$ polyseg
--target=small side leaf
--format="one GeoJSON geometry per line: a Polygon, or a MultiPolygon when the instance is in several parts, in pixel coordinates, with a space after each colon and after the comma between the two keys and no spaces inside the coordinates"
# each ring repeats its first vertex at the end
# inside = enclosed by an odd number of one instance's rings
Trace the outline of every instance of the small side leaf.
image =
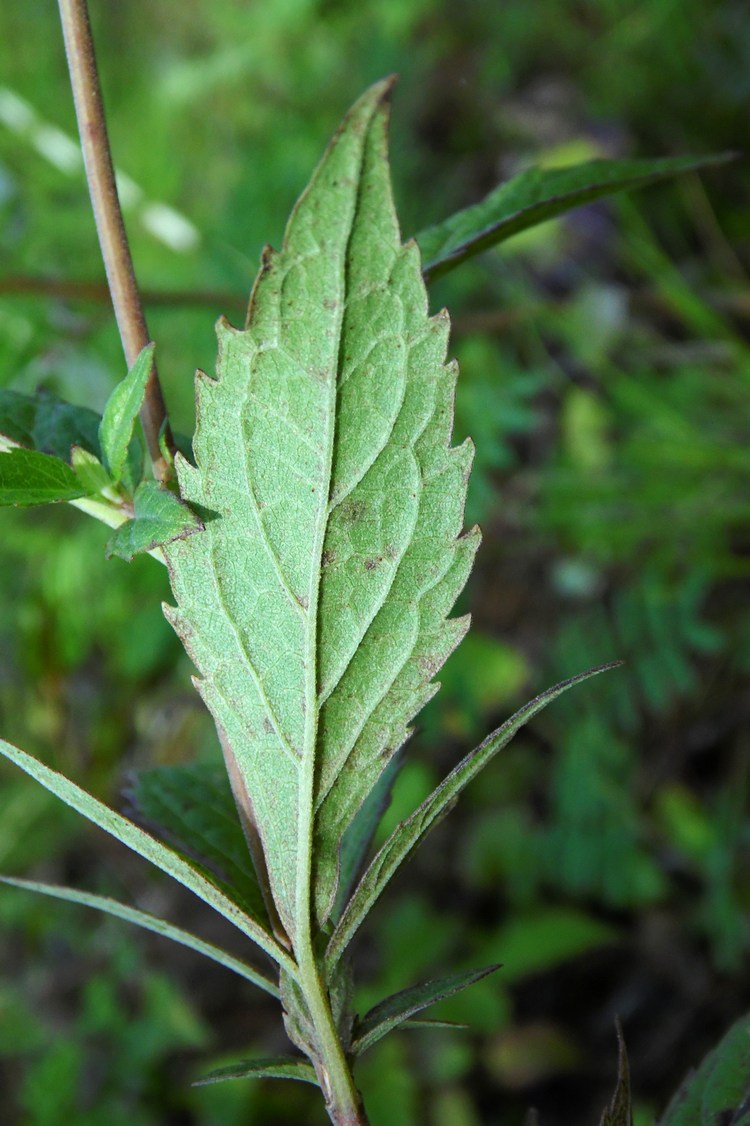
{"type": "Polygon", "coordinates": [[[428,282],[456,267],[466,260],[526,229],[587,203],[619,191],[639,188],[677,174],[696,170],[733,159],[736,154],[724,153],[709,156],[626,160],[592,160],[575,166],[553,169],[531,168],[497,187],[480,202],[454,214],[442,222],[419,233],[416,237],[423,259],[423,273],[428,282]]]}
{"type": "Polygon", "coordinates": [[[197,895],[251,939],[294,978],[297,972],[296,964],[260,924],[245,913],[213,884],[175,852],[63,776],[20,749],[0,739],[0,752],[61,800],[197,895]]]}
{"type": "Polygon", "coordinates": [[[364,919],[397,869],[436,822],[449,811],[463,790],[530,719],[569,688],[595,675],[618,666],[622,662],[614,662],[587,671],[569,679],[542,693],[523,707],[464,758],[425,801],[404,821],[396,828],[369,865],[332,934],[327,951],[329,968],[335,966],[364,919]]]}
{"type": "Polygon", "coordinates": [[[750,1122],[750,1013],[737,1021],[695,1071],[688,1076],[674,1096],[660,1122],[660,1126],[714,1126],[719,1123],[729,1126],[748,1126],[750,1122]]]}
{"type": "Polygon", "coordinates": [[[401,750],[393,756],[343,836],[340,851],[338,892],[332,915],[334,919],[338,919],[364,869],[371,843],[384,814],[390,804],[394,782],[403,761],[403,756],[401,750]]]}
{"type": "Polygon", "coordinates": [[[360,1055],[390,1032],[406,1022],[417,1013],[428,1007],[457,993],[501,968],[496,964],[478,969],[460,972],[410,988],[393,995],[370,1010],[363,1019],[355,1025],[352,1054],[360,1055]]]}
{"type": "Polygon", "coordinates": [[[0,876],[1,883],[96,909],[177,942],[205,956],[244,978],[273,996],[279,996],[279,990],[275,983],[257,970],[225,951],[162,919],[109,898],[65,887],[16,878],[0,876]]]}
{"type": "Polygon", "coordinates": [[[69,403],[48,391],[41,391],[34,397],[5,388],[0,388],[0,445],[3,438],[11,444],[54,455],[67,462],[70,458],[71,446],[78,446],[100,458],[101,453],[98,435],[100,416],[92,410],[69,403]]]}
{"type": "Polygon", "coordinates": [[[125,378],[115,387],[105,407],[99,430],[99,436],[105,464],[116,482],[121,479],[127,458],[129,444],[133,435],[134,425],[143,401],[145,390],[153,365],[154,347],[152,342],[143,349],[125,378]]]}
{"type": "Polygon", "coordinates": [[[87,491],[72,468],[58,457],[32,450],[15,447],[0,454],[0,505],[30,506],[76,499],[87,495],[87,491]]]}
{"type": "Polygon", "coordinates": [[[97,495],[112,485],[111,478],[97,457],[90,452],[79,446],[73,446],[70,455],[71,465],[81,485],[86,491],[87,495],[97,495]]]}
{"type": "Polygon", "coordinates": [[[319,1085],[313,1066],[304,1060],[291,1057],[275,1057],[249,1061],[241,1061],[236,1064],[214,1070],[192,1085],[201,1086],[233,1079],[266,1078],[289,1079],[319,1085]]]}
{"type": "Polygon", "coordinates": [[[254,917],[267,922],[262,896],[225,770],[220,764],[201,763],[151,769],[136,774],[126,793],[135,810],[134,820],[142,822],[146,828],[153,828],[169,843],[188,858],[197,860],[222,882],[230,895],[254,917]]]}
{"type": "Polygon", "coordinates": [[[135,518],[121,525],[109,539],[105,549],[107,557],[114,555],[129,561],[138,553],[144,553],[177,540],[181,540],[204,528],[202,521],[185,503],[167,489],[163,489],[155,481],[147,481],[139,484],[134,497],[135,518]]]}
{"type": "Polygon", "coordinates": [[[618,1062],[618,1076],[616,1086],[610,1104],[603,1112],[600,1122],[600,1126],[633,1126],[633,1118],[629,1066],[626,1047],[620,1024],[617,1020],[616,1025],[619,1051],[618,1062]]]}

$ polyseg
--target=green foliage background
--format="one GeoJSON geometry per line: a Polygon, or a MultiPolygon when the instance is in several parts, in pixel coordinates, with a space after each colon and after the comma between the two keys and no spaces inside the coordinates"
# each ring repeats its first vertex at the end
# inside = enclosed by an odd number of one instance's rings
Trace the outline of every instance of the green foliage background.
{"type": "MultiPolygon", "coordinates": [[[[389,993],[442,970],[501,960],[505,969],[443,1005],[440,1015],[470,1024],[470,1032],[399,1033],[364,1058],[361,1078],[374,1126],[516,1124],[533,1102],[548,1126],[597,1120],[617,1067],[613,1015],[623,1018],[641,1124],[652,1122],[681,1076],[750,1003],[742,970],[749,952],[747,674],[750,667],[748,449],[748,202],[743,163],[585,209],[514,240],[433,286],[433,307],[450,306],[459,361],[458,425],[478,446],[468,517],[482,522],[485,540],[466,600],[474,630],[445,668],[442,693],[424,714],[386,820],[392,826],[488,728],[540,688],[593,664],[622,656],[628,665],[563,697],[511,745],[399,880],[361,943],[362,1011],[389,993]]],[[[213,369],[217,315],[239,322],[264,241],[279,242],[288,211],[346,107],[374,79],[399,70],[393,125],[394,176],[405,235],[472,201],[527,163],[717,151],[740,146],[750,84],[750,39],[740,0],[620,0],[454,5],[417,0],[374,3],[135,0],[91,5],[116,163],[143,192],[126,215],[175,428],[192,432],[193,368],[213,369]],[[176,209],[196,230],[192,244],[178,252],[154,202],[176,209]]],[[[322,1121],[315,1092],[296,1084],[239,1084],[189,1089],[199,1054],[220,1062],[280,1050],[285,1039],[273,1005],[188,953],[94,916],[6,889],[0,896],[0,1077],[6,1120],[21,1123],[281,1123],[322,1121]]],[[[128,770],[215,756],[215,735],[189,683],[190,667],[159,610],[167,579],[151,559],[104,561],[105,529],[66,509],[2,513],[0,532],[0,731],[109,800],[126,803],[128,770]]],[[[65,169],[65,147],[49,126],[75,136],[59,27],[50,4],[29,0],[0,9],[0,383],[28,392],[41,385],[99,410],[124,368],[109,306],[102,301],[28,292],[29,278],[68,283],[102,279],[83,175],[65,169]]],[[[231,945],[232,935],[9,767],[0,769],[0,870],[118,895],[231,945]]]]}

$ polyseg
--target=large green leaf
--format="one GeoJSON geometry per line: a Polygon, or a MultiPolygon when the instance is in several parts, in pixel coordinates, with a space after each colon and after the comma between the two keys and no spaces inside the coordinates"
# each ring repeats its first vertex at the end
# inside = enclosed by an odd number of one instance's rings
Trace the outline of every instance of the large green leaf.
{"type": "Polygon", "coordinates": [[[593,160],[574,166],[554,169],[532,168],[497,187],[478,203],[454,214],[442,222],[419,233],[416,238],[423,255],[425,278],[433,280],[466,260],[526,229],[580,206],[615,192],[641,187],[680,173],[696,170],[732,159],[734,155],[727,153],[709,156],[626,160],[593,160]]]}
{"type": "Polygon", "coordinates": [[[352,1052],[356,1055],[360,1055],[390,1032],[408,1022],[410,1017],[430,1006],[457,993],[499,969],[497,964],[468,971],[463,971],[410,988],[393,995],[373,1008],[355,1025],[352,1052]]]}
{"type": "Polygon", "coordinates": [[[687,1078],[675,1095],[660,1122],[661,1126],[750,1126],[750,1015],[746,1015],[734,1024],[719,1043],[702,1062],[698,1069],[687,1078]]]}
{"type": "Polygon", "coordinates": [[[196,936],[157,917],[109,898],[64,887],[23,879],[0,876],[0,883],[31,891],[98,910],[170,939],[207,957],[249,981],[273,996],[278,996],[279,991],[274,982],[254,968],[218,947],[196,936]]]}
{"type": "Polygon", "coordinates": [[[296,965],[270,934],[255,920],[250,917],[209,880],[171,849],[107,806],[68,779],[25,752],[0,739],[0,752],[68,805],[192,891],[254,941],[293,978],[296,974],[296,965]]]}
{"type": "Polygon", "coordinates": [[[0,388],[0,446],[4,437],[12,444],[54,455],[65,461],[70,461],[71,447],[78,446],[100,458],[101,454],[98,435],[100,418],[94,411],[68,403],[49,391],[41,391],[33,397],[5,388],[0,388]]]}
{"type": "Polygon", "coordinates": [[[86,486],[67,463],[52,455],[18,447],[14,447],[4,452],[0,452],[0,505],[13,505],[28,506],[76,499],[86,495],[86,486]]]}
{"type": "Polygon", "coordinates": [[[306,919],[313,878],[318,921],[323,923],[334,905],[341,838],[409,730],[410,720],[436,689],[431,679],[467,629],[467,619],[445,620],[471,569],[479,533],[460,536],[472,447],[450,448],[456,368],[445,363],[449,321],[444,314],[429,318],[417,247],[401,245],[391,194],[386,151],[388,83],[378,84],[355,105],[290,219],[281,252],[266,250],[243,333],[221,322],[216,379],[200,374],[197,383],[196,469],[178,459],[179,486],[187,503],[216,514],[203,532],[165,548],[177,608],[168,614],[200,672],[198,688],[216,720],[245,791],[236,796],[258,828],[280,917],[293,942],[299,920],[306,919]]]}
{"type": "Polygon", "coordinates": [[[134,776],[127,792],[136,812],[135,819],[154,830],[187,858],[199,861],[241,906],[245,906],[253,917],[265,920],[265,908],[257,877],[238,816],[225,770],[221,764],[201,763],[157,768],[140,772],[134,776]]]}
{"type": "Polygon", "coordinates": [[[569,688],[599,673],[617,666],[617,662],[587,671],[557,685],[541,694],[524,706],[463,759],[423,803],[404,821],[399,824],[369,865],[332,934],[328,945],[327,956],[330,969],[335,966],[364,919],[398,868],[435,824],[450,810],[463,790],[530,719],[569,688]]]}

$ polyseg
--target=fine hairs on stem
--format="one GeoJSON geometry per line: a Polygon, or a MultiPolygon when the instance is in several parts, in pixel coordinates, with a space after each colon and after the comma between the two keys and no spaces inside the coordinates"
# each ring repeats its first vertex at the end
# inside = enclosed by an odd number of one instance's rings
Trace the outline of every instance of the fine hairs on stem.
{"type": "MultiPolygon", "coordinates": [[[[127,364],[131,366],[150,339],[135,276],[116,186],[86,0],[59,0],[61,20],[88,185],[111,297],[127,364]]],[[[155,476],[162,483],[170,477],[170,467],[161,450],[160,435],[172,453],[174,446],[155,362],[153,362],[140,417],[155,476]]]]}

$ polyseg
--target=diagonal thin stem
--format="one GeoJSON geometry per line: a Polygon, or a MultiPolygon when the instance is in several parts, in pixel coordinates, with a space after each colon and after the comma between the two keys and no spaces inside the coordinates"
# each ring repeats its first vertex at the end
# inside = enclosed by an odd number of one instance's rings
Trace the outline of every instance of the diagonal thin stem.
{"type": "MultiPolygon", "coordinates": [[[[136,281],[117,191],[86,0],[59,0],[59,5],[69,69],[87,179],[101,249],[118,327],[127,363],[130,368],[150,339],[136,281]]],[[[157,479],[164,482],[170,475],[170,467],[161,450],[159,437],[163,428],[166,445],[173,452],[173,440],[168,426],[165,405],[156,367],[153,362],[140,416],[149,453],[157,479]]]]}

